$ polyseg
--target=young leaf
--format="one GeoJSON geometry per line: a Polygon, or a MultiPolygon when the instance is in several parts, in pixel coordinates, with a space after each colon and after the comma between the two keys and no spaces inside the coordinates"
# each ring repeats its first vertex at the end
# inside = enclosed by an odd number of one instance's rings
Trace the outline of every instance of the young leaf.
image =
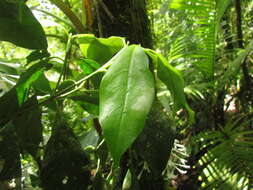
{"type": "Polygon", "coordinates": [[[0,3],[0,41],[7,41],[19,46],[30,49],[47,49],[47,42],[43,28],[23,1],[13,1],[1,0],[0,3]]]}
{"type": "Polygon", "coordinates": [[[125,49],[112,60],[112,65],[103,78],[100,87],[100,113],[99,118],[104,134],[105,139],[109,150],[117,166],[119,163],[121,155],[127,150],[143,129],[146,117],[151,107],[154,96],[154,79],[149,69],[148,58],[142,48],[133,44],[125,49]]]}
{"type": "Polygon", "coordinates": [[[172,95],[175,105],[175,110],[179,110],[179,109],[183,108],[187,110],[189,115],[189,119],[192,123],[194,120],[194,113],[191,109],[187,103],[184,92],[184,82],[183,78],[179,72],[178,70],[171,66],[163,56],[151,50],[147,50],[146,52],[157,65],[157,73],[158,77],[167,87],[170,91],[172,95]]]}
{"type": "Polygon", "coordinates": [[[96,38],[94,35],[90,34],[84,34],[80,35],[77,35],[76,37],[80,46],[82,52],[85,57],[86,58],[94,60],[99,63],[102,64],[106,63],[109,59],[121,49],[124,47],[125,43],[124,38],[118,37],[113,36],[108,38],[96,38]]]}

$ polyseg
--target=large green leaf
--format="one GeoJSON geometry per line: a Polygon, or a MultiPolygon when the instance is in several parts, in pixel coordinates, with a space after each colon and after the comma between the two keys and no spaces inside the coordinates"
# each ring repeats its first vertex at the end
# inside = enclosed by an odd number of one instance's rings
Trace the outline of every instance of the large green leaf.
{"type": "Polygon", "coordinates": [[[147,54],[150,56],[153,61],[153,62],[157,64],[157,75],[160,80],[166,85],[172,96],[175,104],[174,109],[176,111],[182,108],[187,109],[189,115],[189,119],[192,123],[194,120],[194,113],[191,109],[187,103],[184,92],[184,80],[182,76],[178,70],[171,66],[163,56],[151,50],[146,50],[147,54]]]}
{"type": "Polygon", "coordinates": [[[143,129],[146,117],[151,107],[154,96],[154,80],[149,68],[149,63],[148,58],[142,48],[133,44],[120,52],[112,61],[112,65],[103,78],[100,87],[100,113],[99,117],[101,125],[103,129],[105,139],[109,150],[117,167],[121,156],[133,142],[142,130],[143,129]]]}
{"type": "Polygon", "coordinates": [[[101,64],[103,64],[108,61],[111,57],[124,47],[125,43],[124,38],[118,37],[113,36],[108,38],[96,38],[94,35],[90,34],[82,34],[76,36],[82,52],[85,57],[86,58],[94,60],[101,64]]]}
{"type": "Polygon", "coordinates": [[[1,0],[0,3],[0,41],[7,41],[15,44],[15,45],[30,49],[47,49],[47,42],[44,31],[41,25],[36,19],[32,13],[22,0],[18,1],[13,1],[1,0]]]}

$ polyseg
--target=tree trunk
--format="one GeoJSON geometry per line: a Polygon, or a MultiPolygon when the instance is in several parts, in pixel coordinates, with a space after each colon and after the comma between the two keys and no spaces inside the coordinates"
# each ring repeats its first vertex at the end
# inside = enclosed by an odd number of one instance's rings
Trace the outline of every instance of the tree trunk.
{"type": "Polygon", "coordinates": [[[115,36],[119,36],[126,37],[127,41],[134,44],[140,44],[144,47],[148,48],[152,48],[152,39],[150,29],[150,25],[147,14],[146,5],[146,0],[108,0],[104,1],[100,0],[97,0],[99,10],[98,21],[99,28],[103,31],[100,31],[104,37],[115,36]]]}

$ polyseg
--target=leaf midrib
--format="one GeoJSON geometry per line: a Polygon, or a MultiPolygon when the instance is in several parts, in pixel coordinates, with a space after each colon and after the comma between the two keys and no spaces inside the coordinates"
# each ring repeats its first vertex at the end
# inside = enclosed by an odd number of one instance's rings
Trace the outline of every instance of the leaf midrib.
{"type": "MultiPolygon", "coordinates": [[[[124,116],[126,113],[127,105],[129,104],[127,104],[129,97],[129,92],[131,81],[132,79],[128,77],[131,75],[132,68],[131,70],[133,63],[132,65],[134,56],[134,54],[136,47],[134,47],[132,51],[130,57],[131,55],[130,63],[128,67],[127,80],[127,86],[125,92],[126,92],[124,98],[123,97],[124,102],[123,104],[123,108],[121,112],[120,119],[119,131],[116,138],[116,142],[119,142],[119,139],[122,125],[124,116]]],[[[116,152],[118,153],[118,143],[116,146],[116,150],[117,150],[116,152]]]]}

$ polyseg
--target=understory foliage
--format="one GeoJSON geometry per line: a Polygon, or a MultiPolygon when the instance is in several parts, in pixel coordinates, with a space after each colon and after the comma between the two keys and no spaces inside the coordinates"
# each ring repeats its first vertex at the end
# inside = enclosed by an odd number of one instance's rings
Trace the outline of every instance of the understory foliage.
{"type": "Polygon", "coordinates": [[[253,2],[245,0],[163,0],[144,1],[127,0],[110,3],[100,0],[85,0],[81,2],[73,0],[31,0],[27,2],[23,0],[1,0],[0,5],[0,166],[0,189],[91,190],[119,190],[218,189],[237,189],[248,190],[253,189],[253,146],[252,113],[253,91],[252,65],[253,34],[252,30],[253,2]],[[153,34],[153,42],[149,40],[150,29],[153,34]],[[147,16],[145,11],[149,11],[149,22],[147,16]]]}

